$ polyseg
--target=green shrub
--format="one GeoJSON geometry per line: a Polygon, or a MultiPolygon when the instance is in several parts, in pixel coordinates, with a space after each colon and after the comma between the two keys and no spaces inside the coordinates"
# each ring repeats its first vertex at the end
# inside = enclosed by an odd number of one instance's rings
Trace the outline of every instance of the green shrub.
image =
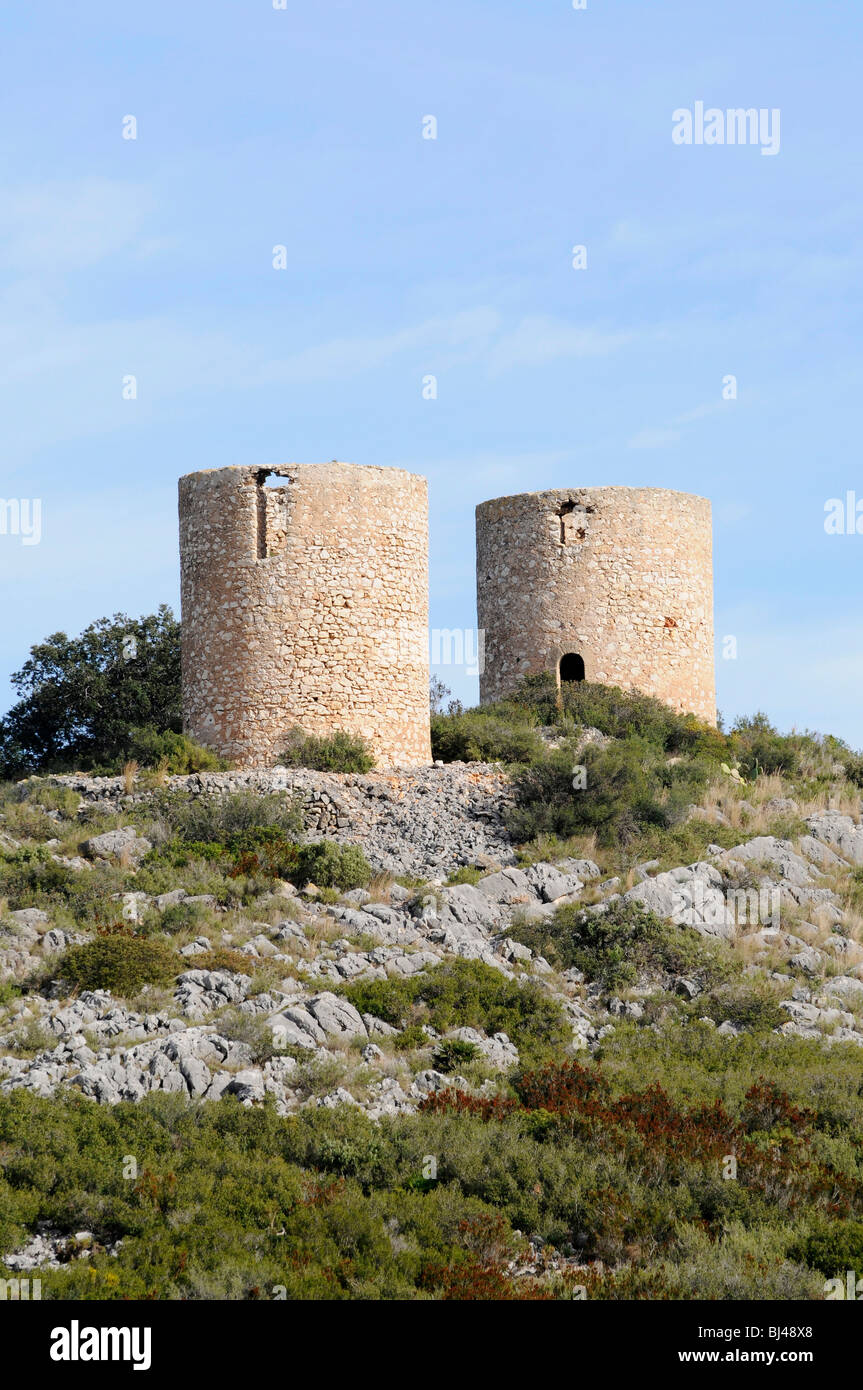
{"type": "Polygon", "coordinates": [[[432,1065],[445,1074],[449,1074],[466,1065],[477,1057],[479,1050],[474,1043],[458,1039],[446,1039],[439,1044],[434,1054],[432,1065]]]}
{"type": "Polygon", "coordinates": [[[780,1006],[782,995],[774,985],[763,982],[741,979],[719,985],[709,993],[696,1001],[698,1013],[713,1019],[717,1023],[729,1021],[736,1027],[755,1032],[765,1032],[779,1027],[788,1021],[789,1015],[780,1006]]]}
{"type": "Polygon", "coordinates": [[[63,912],[77,924],[86,925],[116,916],[116,904],[111,904],[111,895],[129,887],[127,872],[116,866],[98,865],[89,872],[82,873],[55,862],[49,849],[42,845],[24,847],[7,856],[0,855],[0,896],[5,896],[13,910],[35,906],[63,912]]]}
{"type": "Polygon", "coordinates": [[[373,871],[360,847],[352,844],[344,845],[327,840],[299,847],[296,880],[301,885],[312,882],[319,888],[333,888],[342,891],[366,887],[373,877],[373,871]]]}
{"type": "Polygon", "coordinates": [[[863,1221],[833,1221],[824,1223],[810,1235],[794,1243],[789,1251],[790,1257],[820,1271],[828,1277],[844,1276],[848,1270],[854,1271],[858,1277],[863,1276],[863,1221]]]}
{"type": "Polygon", "coordinates": [[[230,765],[211,749],[197,743],[186,735],[172,730],[160,730],[151,726],[132,730],[125,756],[138,762],[142,768],[157,768],[170,775],[180,775],[204,771],[224,770],[230,765]]]}
{"type": "Polygon", "coordinates": [[[145,985],[168,985],[183,968],[193,968],[166,943],[121,935],[111,935],[67,950],[53,968],[53,973],[73,987],[85,990],[104,989],[125,998],[133,996],[145,985]]]}
{"type": "Polygon", "coordinates": [[[544,724],[595,728],[609,736],[622,739],[637,737],[668,753],[685,753],[720,760],[728,755],[725,736],[712,726],[691,715],[680,714],[658,699],[637,692],[592,682],[565,682],[558,688],[555,674],[545,671],[524,678],[509,697],[508,703],[529,711],[544,724]]]}
{"type": "Polygon", "coordinates": [[[8,835],[19,841],[33,840],[42,842],[58,837],[58,821],[40,805],[29,800],[17,801],[4,800],[0,814],[0,828],[8,835]]]}
{"type": "Polygon", "coordinates": [[[359,735],[343,730],[336,730],[326,735],[314,735],[296,727],[290,731],[286,742],[279,756],[279,762],[286,766],[342,773],[366,773],[374,767],[375,760],[365,739],[359,735]]]}
{"type": "Polygon", "coordinates": [[[11,805],[27,805],[40,808],[45,811],[58,811],[64,819],[73,819],[77,812],[80,800],[79,794],[63,784],[35,776],[20,782],[4,784],[0,789],[0,803],[6,812],[11,805]]]}
{"type": "Polygon", "coordinates": [[[396,1037],[394,1043],[395,1050],[399,1052],[407,1052],[429,1047],[432,1043],[429,1037],[420,1024],[408,1024],[396,1037]]]}
{"type": "Polygon", "coordinates": [[[853,751],[843,746],[836,750],[836,760],[842,763],[845,775],[857,788],[863,788],[863,753],[853,751]]]}
{"type": "Polygon", "coordinates": [[[209,909],[203,904],[181,900],[168,906],[160,913],[155,914],[154,921],[162,932],[168,935],[174,935],[186,932],[198,932],[210,919],[209,909]]]}
{"type": "MultiPolygon", "coordinates": [[[[259,1015],[251,1015],[232,1008],[224,1011],[218,1017],[218,1032],[227,1039],[247,1045],[251,1050],[254,1064],[263,1065],[272,1058],[284,1052],[284,1048],[279,1046],[278,1038],[272,1027],[259,1015]]],[[[250,963],[246,957],[245,968],[228,965],[213,966],[197,963],[204,958],[194,957],[189,968],[240,970],[239,973],[247,973],[250,963]]],[[[232,951],[230,955],[240,954],[232,951]]]]}
{"type": "Polygon", "coordinates": [[[535,716],[513,704],[503,704],[449,714],[433,714],[431,722],[432,756],[445,762],[458,761],[502,762],[513,764],[531,764],[543,756],[545,746],[537,730],[535,716]]]}
{"type": "MultiPolygon", "coordinates": [[[[167,812],[176,834],[159,844],[146,857],[138,876],[145,891],[162,891],[157,885],[157,876],[167,868],[195,867],[195,863],[212,865],[216,872],[227,876],[222,882],[258,881],[261,891],[275,878],[286,879],[301,886],[311,882],[321,889],[344,891],[368,885],[374,873],[360,846],[325,840],[306,845],[291,837],[299,827],[300,815],[297,803],[276,797],[247,799],[245,794],[208,803],[182,803],[167,812]],[[254,807],[257,801],[263,803],[257,812],[254,807]]],[[[193,910],[179,903],[175,914],[168,908],[168,923],[176,921],[175,930],[185,925],[186,914],[193,910]]],[[[223,894],[218,884],[200,887],[199,892],[215,891],[221,902],[223,894]]]]}
{"type": "Polygon", "coordinates": [[[739,717],[734,724],[729,738],[734,760],[738,763],[742,777],[750,779],[760,774],[782,773],[792,778],[799,768],[801,736],[784,737],[778,733],[765,714],[759,712],[751,717],[739,717]]]}
{"type": "MultiPolygon", "coordinates": [[[[858,1049],[775,1035],[722,1038],[694,1021],[655,1033],[621,1024],[602,1041],[603,1061],[569,1061],[517,1076],[503,1098],[448,1093],[431,1097],[419,1113],[371,1119],[351,1105],[311,1107],[281,1119],[272,1104],[247,1109],[232,1098],[201,1103],[158,1091],[136,1102],[102,1107],[75,1093],[46,1100],[20,1088],[0,1095],[0,1256],[21,1247],[42,1223],[65,1233],[94,1231],[91,1256],[42,1272],[44,1294],[57,1300],[269,1300],[278,1287],[291,1301],[572,1298],[574,1284],[586,1286],[591,1299],[819,1299],[825,1278],[861,1270],[863,1100],[858,1049]],[[516,1230],[541,1238],[554,1254],[588,1260],[533,1281],[508,1277],[516,1230]],[[722,1180],[724,1155],[739,1155],[737,1182],[722,1180]],[[424,1176],[428,1154],[439,1157],[436,1180],[424,1176]],[[137,1178],[123,1176],[129,1153],[137,1157],[137,1178]],[[114,1255],[104,1247],[122,1238],[114,1255]]],[[[339,1062],[303,1066],[294,1074],[302,1088],[321,1094],[340,1082],[339,1062]]],[[[255,1049],[258,1043],[244,1014],[236,1025],[255,1049]]]]}
{"type": "Polygon", "coordinates": [[[713,979],[729,970],[717,948],[706,945],[695,931],[665,921],[635,902],[618,899],[605,910],[593,910],[568,903],[557,909],[552,918],[517,923],[510,929],[513,936],[559,969],[574,968],[609,989],[632,984],[644,971],[666,971],[673,974],[696,972],[713,979]]]}
{"type": "Polygon", "coordinates": [[[576,756],[576,746],[570,741],[550,753],[545,760],[519,772],[514,781],[516,804],[506,812],[506,825],[516,841],[525,842],[544,834],[562,838],[594,831],[601,845],[627,845],[651,827],[669,827],[681,819],[696,793],[707,781],[707,769],[701,763],[668,764],[663,755],[640,736],[631,736],[604,747],[590,746],[576,756]],[[584,777],[574,775],[577,766],[584,766],[584,777]]]}
{"type": "Polygon", "coordinates": [[[162,818],[175,838],[186,845],[215,843],[229,846],[235,851],[255,847],[259,841],[254,838],[261,831],[297,838],[302,834],[302,798],[275,794],[261,795],[249,790],[217,796],[194,798],[180,791],[171,791],[154,798],[151,806],[162,818]],[[240,836],[253,836],[244,842],[240,836]]]}
{"type": "Polygon", "coordinates": [[[475,886],[488,870],[483,870],[473,866],[462,866],[448,876],[447,883],[448,886],[455,886],[465,884],[475,886]]]}
{"type": "Polygon", "coordinates": [[[0,1007],[3,1007],[21,995],[22,991],[20,983],[11,977],[0,980],[0,1007]]]}
{"type": "Polygon", "coordinates": [[[561,1008],[535,981],[528,979],[521,984],[481,961],[457,959],[440,964],[407,980],[365,981],[340,987],[342,991],[360,1012],[368,1012],[399,1028],[408,1023],[428,1023],[440,1032],[464,1026],[480,1029],[489,1034],[506,1031],[525,1060],[541,1058],[562,1050],[571,1042],[571,1032],[561,1008]]]}

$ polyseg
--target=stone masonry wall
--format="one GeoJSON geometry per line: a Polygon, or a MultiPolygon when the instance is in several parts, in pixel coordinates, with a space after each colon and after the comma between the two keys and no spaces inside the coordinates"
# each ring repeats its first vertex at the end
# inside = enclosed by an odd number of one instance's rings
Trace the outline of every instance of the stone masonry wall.
{"type": "Polygon", "coordinates": [[[292,725],[320,735],[342,728],[366,737],[381,767],[430,763],[428,676],[428,520],[426,479],[402,470],[335,463],[261,468],[238,466],[186,474],[179,483],[182,620],[182,678],[184,726],[191,736],[243,767],[264,767],[274,763],[292,725]],[[285,486],[266,486],[266,478],[285,479],[285,486]]]}
{"type": "Polygon", "coordinates": [[[478,627],[485,630],[485,666],[479,682],[482,703],[502,698],[525,674],[558,667],[562,656],[571,652],[583,658],[585,679],[636,689],[715,724],[711,512],[707,499],[666,489],[606,487],[553,490],[498,498],[476,508],[478,627]]]}
{"type": "MultiPolygon", "coordinates": [[[[165,790],[204,800],[248,791],[261,796],[283,795],[300,800],[304,837],[311,841],[325,838],[361,845],[374,869],[400,874],[447,877],[456,864],[507,865],[515,862],[515,851],[503,819],[514,798],[510,780],[499,764],[450,763],[360,774],[334,774],[302,769],[274,768],[192,774],[167,778],[165,790]]],[[[127,814],[133,806],[151,802],[161,790],[133,784],[131,790],[124,778],[102,778],[81,774],[62,774],[50,779],[75,791],[81,799],[79,813],[86,824],[91,813],[127,814]]]]}

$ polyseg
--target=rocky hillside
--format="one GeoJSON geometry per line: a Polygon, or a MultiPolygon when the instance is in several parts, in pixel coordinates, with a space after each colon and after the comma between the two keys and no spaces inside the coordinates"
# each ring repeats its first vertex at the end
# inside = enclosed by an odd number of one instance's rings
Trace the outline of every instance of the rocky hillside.
{"type": "MultiPolygon", "coordinates": [[[[442,1110],[514,1105],[512,1085],[541,1069],[660,1055],[670,1044],[728,1049],[729,1068],[745,1042],[776,1059],[775,1048],[804,1039],[828,1065],[831,1054],[859,1075],[863,1041],[863,948],[860,943],[863,830],[859,793],[846,782],[806,803],[775,774],[741,786],[739,777],[718,776],[683,818],[705,847],[695,862],[628,856],[595,836],[515,844],[505,827],[514,785],[500,764],[454,763],[404,774],[212,773],[157,780],[76,776],[33,778],[6,789],[1,822],[4,908],[0,925],[0,1098],[22,1094],[65,1106],[76,1095],[105,1108],[141,1103],[160,1091],[189,1104],[230,1103],[284,1118],[324,1110],[361,1115],[374,1125],[442,1110]]],[[[549,1238],[537,1229],[506,1277],[535,1280],[562,1269],[619,1271],[638,1262],[624,1239],[580,1253],[573,1231],[544,1265],[538,1254],[549,1238]]],[[[69,1254],[70,1233],[44,1222],[7,1244],[6,1266],[17,1271],[70,1264],[94,1243],[106,1258],[118,1258],[107,1233],[86,1232],[69,1254]]]]}
{"type": "MultiPolygon", "coordinates": [[[[67,1084],[104,1103],[133,1100],[159,1088],[213,1100],[227,1092],[252,1105],[273,1094],[280,1114],[304,1104],[357,1104],[374,1116],[406,1110],[455,1078],[428,1063],[440,1035],[426,1024],[427,1045],[398,1051],[399,1030],[332,989],[368,981],[409,980],[456,960],[480,961],[513,983],[535,982],[568,1018],[574,1048],[594,1049],[619,1018],[655,1021],[653,1005],[674,1009],[670,996],[694,1002],[703,991],[697,968],[687,976],[646,967],[624,990],[605,987],[575,968],[559,970],[520,940],[530,923],[552,922],[563,905],[636,903],[712,942],[723,942],[743,962],[741,979],[761,982],[783,1014],[776,1031],[863,1045],[863,950],[845,925],[840,888],[863,858],[863,826],[839,811],[814,811],[796,842],[759,832],[726,850],[713,844],[704,860],[659,872],[657,863],[635,864],[630,887],[587,857],[518,865],[499,816],[502,775],[498,768],[455,765],[397,777],[302,774],[207,774],[170,780],[170,789],[196,798],[246,792],[305,795],[309,830],[360,844],[377,874],[372,887],[347,890],[334,902],[321,902],[318,887],[279,882],[243,909],[177,885],[155,894],[135,887],[152,844],[127,815],[132,806],[145,817],[152,794],[126,792],[120,779],[58,778],[78,799],[75,818],[109,817],[117,826],[83,838],[77,855],[62,854],[56,836],[40,843],[53,862],[83,877],[113,865],[128,886],[110,897],[115,917],[132,925],[184,908],[185,930],[167,922],[179,958],[172,988],[143,986],[134,1006],[105,989],[67,991],[55,973],[67,948],[100,939],[97,933],[58,925],[50,907],[11,908],[3,917],[0,966],[3,982],[45,981],[8,1001],[0,1015],[0,1088],[26,1087],[46,1096],[67,1084]],[[232,969],[195,968],[220,950],[232,952],[232,969]],[[448,884],[440,869],[462,870],[473,865],[472,881],[448,884]],[[395,869],[424,880],[407,888],[388,875],[395,869]],[[260,1037],[279,1050],[261,1061],[260,1037]],[[279,1055],[290,1045],[305,1056],[279,1055]],[[321,1095],[323,1077],[335,1083],[321,1095]]],[[[456,1026],[445,1037],[472,1044],[490,1077],[519,1063],[518,1046],[505,1034],[456,1026]]],[[[734,1035],[748,1026],[733,995],[726,1019],[706,1014],[722,1034],[734,1035]]],[[[800,808],[788,798],[770,798],[760,816],[797,814],[800,808]]],[[[735,804],[742,821],[760,814],[744,799],[735,804]]],[[[20,854],[26,846],[7,835],[6,851],[20,854]]]]}

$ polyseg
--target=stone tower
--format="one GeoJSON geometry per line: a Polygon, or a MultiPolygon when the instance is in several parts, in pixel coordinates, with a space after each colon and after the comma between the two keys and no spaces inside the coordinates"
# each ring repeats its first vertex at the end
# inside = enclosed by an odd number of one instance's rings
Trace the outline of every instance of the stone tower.
{"type": "Polygon", "coordinates": [[[525,674],[552,669],[561,681],[584,679],[638,690],[714,724],[716,720],[713,633],[711,509],[706,498],[658,488],[601,487],[562,489],[504,497],[483,503],[476,508],[478,627],[485,632],[484,670],[479,681],[482,703],[505,697],[525,674]]]}
{"type": "Polygon", "coordinates": [[[276,762],[288,730],[296,726],[316,735],[343,729],[365,736],[380,767],[430,763],[428,671],[428,512],[426,479],[399,469],[336,463],[257,467],[233,466],[190,473],[179,480],[182,623],[182,696],[184,727],[191,736],[242,767],[263,767],[276,762]]]}

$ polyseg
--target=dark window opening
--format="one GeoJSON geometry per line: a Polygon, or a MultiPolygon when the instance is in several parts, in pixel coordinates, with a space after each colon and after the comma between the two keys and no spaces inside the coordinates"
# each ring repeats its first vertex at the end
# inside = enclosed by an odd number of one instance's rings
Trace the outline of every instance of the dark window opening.
{"type": "Polygon", "coordinates": [[[561,658],[559,667],[560,683],[584,681],[585,677],[585,667],[583,658],[577,653],[566,653],[561,658]]]}
{"type": "Polygon", "coordinates": [[[262,469],[257,472],[256,482],[257,552],[258,558],[265,559],[284,550],[286,539],[288,492],[292,481],[289,477],[262,469]]]}
{"type": "Polygon", "coordinates": [[[267,525],[267,516],[266,495],[264,489],[264,479],[259,476],[256,497],[257,543],[257,558],[265,558],[267,553],[266,545],[267,525]]]}
{"type": "Polygon", "coordinates": [[[560,545],[565,546],[574,541],[579,542],[586,540],[587,530],[585,522],[587,516],[593,513],[595,507],[585,506],[570,499],[560,505],[555,514],[559,518],[560,530],[560,545]]]}

